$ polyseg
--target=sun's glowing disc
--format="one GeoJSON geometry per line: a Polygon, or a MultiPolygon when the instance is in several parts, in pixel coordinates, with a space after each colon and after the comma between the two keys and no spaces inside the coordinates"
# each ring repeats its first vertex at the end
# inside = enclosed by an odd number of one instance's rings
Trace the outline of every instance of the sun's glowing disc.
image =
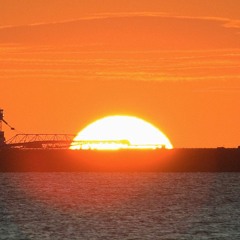
{"type": "Polygon", "coordinates": [[[127,149],[149,149],[164,148],[171,149],[173,146],[169,140],[161,131],[151,124],[139,118],[130,116],[115,116],[111,116],[100,119],[90,124],[77,134],[70,148],[73,149],[93,149],[104,150],[127,149]]]}

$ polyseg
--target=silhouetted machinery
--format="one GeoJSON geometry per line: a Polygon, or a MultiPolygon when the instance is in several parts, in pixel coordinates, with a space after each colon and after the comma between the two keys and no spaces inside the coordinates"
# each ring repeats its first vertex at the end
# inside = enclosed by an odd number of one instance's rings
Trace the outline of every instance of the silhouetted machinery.
{"type": "Polygon", "coordinates": [[[5,139],[4,132],[2,128],[3,123],[4,123],[9,127],[10,127],[11,130],[15,130],[16,129],[12,127],[4,120],[4,116],[3,109],[0,109],[0,146],[6,145],[5,144],[5,139]]]}
{"type": "Polygon", "coordinates": [[[16,130],[11,125],[10,126],[6,120],[5,122],[4,116],[3,109],[0,109],[0,151],[2,147],[2,149],[11,148],[19,148],[23,149],[28,148],[38,149],[61,148],[69,148],[69,147],[73,141],[73,140],[76,135],[74,134],[17,134],[13,137],[10,139],[6,141],[4,134],[3,128],[3,123],[4,123],[12,130],[16,130]]]}

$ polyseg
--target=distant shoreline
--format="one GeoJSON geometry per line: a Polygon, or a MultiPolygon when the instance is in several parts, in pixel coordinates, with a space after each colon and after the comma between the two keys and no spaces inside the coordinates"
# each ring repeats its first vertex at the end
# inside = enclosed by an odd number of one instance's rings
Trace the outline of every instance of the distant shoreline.
{"type": "Polygon", "coordinates": [[[106,151],[88,150],[48,149],[27,149],[23,150],[15,149],[0,149],[0,172],[240,172],[240,147],[236,148],[177,148],[173,149],[139,150],[128,150],[106,151]]]}

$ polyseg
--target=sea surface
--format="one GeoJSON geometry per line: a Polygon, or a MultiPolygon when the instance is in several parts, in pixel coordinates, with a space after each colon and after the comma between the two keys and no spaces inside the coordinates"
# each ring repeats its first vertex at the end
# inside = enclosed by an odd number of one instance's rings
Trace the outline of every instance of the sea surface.
{"type": "Polygon", "coordinates": [[[67,239],[112,239],[155,239],[240,239],[240,173],[234,173],[0,173],[0,239],[42,239],[60,240],[67,239]]]}

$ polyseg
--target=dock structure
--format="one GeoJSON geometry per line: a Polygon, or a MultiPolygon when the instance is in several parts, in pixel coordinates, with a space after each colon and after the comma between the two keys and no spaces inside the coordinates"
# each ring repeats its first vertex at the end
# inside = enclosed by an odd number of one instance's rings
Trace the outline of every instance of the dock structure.
{"type": "Polygon", "coordinates": [[[13,137],[10,139],[6,141],[5,136],[3,129],[3,124],[7,125],[11,130],[15,131],[15,127],[14,129],[4,118],[4,110],[0,108],[0,150],[3,149],[9,148],[28,149],[39,149],[54,148],[52,149],[59,148],[69,148],[69,147],[73,141],[73,140],[76,135],[74,134],[17,134],[13,137]]]}
{"type": "Polygon", "coordinates": [[[17,134],[6,142],[6,147],[9,148],[21,148],[26,149],[24,148],[37,149],[41,149],[62,148],[69,148],[69,147],[73,141],[75,134],[17,134]]]}
{"type": "Polygon", "coordinates": [[[76,134],[63,134],[59,133],[47,134],[40,133],[28,134],[24,133],[18,134],[6,141],[3,129],[2,128],[3,123],[8,126],[12,130],[16,130],[4,120],[4,116],[3,109],[0,109],[0,149],[27,149],[63,149],[80,150],[84,150],[91,149],[89,150],[102,149],[100,150],[107,149],[138,149],[143,148],[150,149],[165,148],[165,145],[159,144],[135,145],[130,143],[130,141],[126,139],[102,139],[98,140],[92,139],[81,139],[79,140],[76,134]]]}
{"type": "Polygon", "coordinates": [[[18,134],[5,142],[5,147],[9,148],[28,149],[70,149],[74,150],[83,149],[91,149],[91,146],[104,145],[112,145],[110,144],[129,146],[130,142],[126,140],[75,140],[76,135],[74,134],[18,134]]]}
{"type": "Polygon", "coordinates": [[[165,148],[165,145],[133,145],[127,140],[76,140],[76,134],[18,134],[5,142],[4,148],[28,149],[66,149],[77,150],[111,149],[145,149],[143,148],[150,149],[165,148]]]}

